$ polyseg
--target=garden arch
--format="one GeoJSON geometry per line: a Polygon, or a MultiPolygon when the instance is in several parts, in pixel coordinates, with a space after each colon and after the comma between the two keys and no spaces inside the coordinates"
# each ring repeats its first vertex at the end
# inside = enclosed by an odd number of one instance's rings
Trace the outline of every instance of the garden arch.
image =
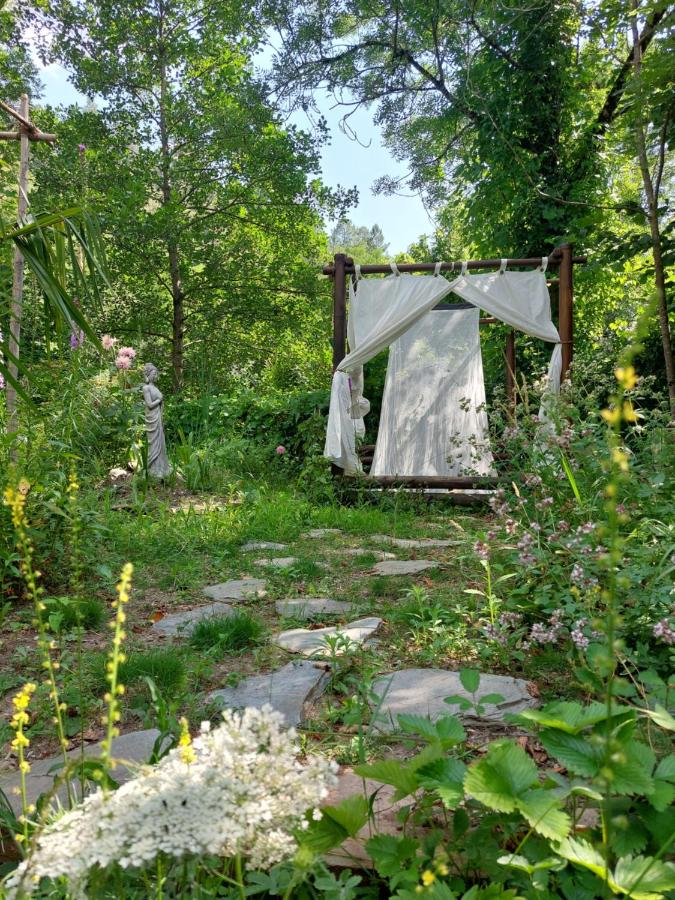
{"type": "MultiPolygon", "coordinates": [[[[430,279],[407,279],[408,291],[424,286],[429,300],[411,299],[410,316],[406,313],[405,303],[399,302],[398,318],[387,334],[387,322],[382,321],[383,341],[379,349],[392,344],[431,311],[441,310],[448,312],[474,309],[473,316],[482,326],[504,321],[512,326],[507,336],[505,352],[506,395],[513,408],[516,401],[516,350],[515,329],[521,330],[556,344],[552,364],[558,381],[568,373],[573,353],[573,315],[574,265],[587,262],[585,257],[574,257],[570,244],[562,244],[546,256],[523,258],[475,260],[454,262],[359,265],[344,254],[335,254],[334,263],[323,268],[323,274],[333,279],[333,357],[334,377],[325,456],[333,460],[336,474],[356,474],[349,462],[349,434],[345,442],[344,434],[357,419],[352,410],[345,420],[343,407],[349,392],[354,399],[355,390],[341,364],[346,360],[351,374],[357,361],[364,362],[375,354],[352,352],[347,355],[347,287],[354,302],[354,287],[361,276],[369,274],[397,275],[454,273],[461,276],[449,284],[443,279],[439,297],[451,292],[459,294],[463,302],[435,303],[430,279]],[[479,283],[491,294],[495,286],[511,285],[511,297],[516,298],[520,282],[528,284],[527,291],[536,288],[537,322],[529,321],[528,299],[508,307],[508,291],[495,302],[473,288],[479,283]],[[472,279],[464,275],[469,271],[494,270],[511,275],[502,282],[492,276],[472,279]],[[551,320],[549,286],[558,287],[558,330],[551,320]],[[494,313],[477,319],[482,302],[494,313]],[[558,278],[547,279],[543,271],[558,269],[558,278]],[[334,449],[340,442],[347,447],[346,455],[334,449]],[[539,272],[534,281],[526,273],[539,272]],[[342,425],[335,422],[340,415],[343,420],[342,425]]],[[[470,489],[490,487],[500,480],[494,475],[452,475],[422,474],[416,473],[367,474],[361,481],[379,488],[396,487],[470,489]]],[[[365,447],[364,462],[372,462],[373,447],[365,447]]],[[[371,348],[377,325],[369,336],[371,348]]]]}

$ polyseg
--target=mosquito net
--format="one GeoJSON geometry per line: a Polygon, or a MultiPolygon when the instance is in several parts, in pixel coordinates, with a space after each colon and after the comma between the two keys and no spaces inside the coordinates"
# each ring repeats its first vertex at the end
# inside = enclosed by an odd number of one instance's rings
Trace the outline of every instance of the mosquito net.
{"type": "Polygon", "coordinates": [[[377,441],[371,471],[372,475],[435,475],[492,474],[492,457],[489,446],[484,384],[479,332],[479,309],[435,309],[429,312],[393,343],[390,348],[377,441]]]}
{"type": "Polygon", "coordinates": [[[383,400],[383,408],[372,474],[423,475],[490,472],[492,461],[488,448],[480,350],[477,333],[479,309],[530,335],[556,344],[549,369],[549,391],[559,391],[561,367],[560,337],[551,319],[544,258],[540,269],[528,272],[507,272],[505,259],[498,272],[469,276],[464,267],[460,276],[451,283],[439,275],[440,263],[433,276],[401,275],[392,263],[392,275],[382,279],[360,279],[357,269],[357,289],[351,282],[348,333],[350,351],[334,372],[324,455],[349,474],[362,471],[356,448],[356,436],[364,433],[363,418],[370,406],[363,396],[363,365],[387,347],[393,344],[383,400]],[[437,303],[451,291],[475,307],[468,316],[459,311],[433,310],[437,303]]]}

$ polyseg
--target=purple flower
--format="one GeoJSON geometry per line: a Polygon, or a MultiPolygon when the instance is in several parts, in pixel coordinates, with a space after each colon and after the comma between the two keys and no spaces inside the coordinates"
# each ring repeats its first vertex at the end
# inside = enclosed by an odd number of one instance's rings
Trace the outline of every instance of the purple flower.
{"type": "Polygon", "coordinates": [[[286,452],[286,448],[282,445],[278,445],[275,452],[279,455],[284,455],[286,452]]]}
{"type": "Polygon", "coordinates": [[[653,636],[669,645],[675,644],[675,631],[671,626],[668,618],[664,618],[653,626],[653,636]]]}
{"type": "Polygon", "coordinates": [[[477,540],[474,544],[473,548],[475,553],[479,556],[480,559],[487,560],[489,557],[489,548],[488,544],[481,540],[477,540]]]}
{"type": "Polygon", "coordinates": [[[75,350],[79,348],[83,343],[85,339],[84,332],[80,329],[76,330],[78,331],[73,330],[70,336],[70,346],[71,350],[75,350]]]}
{"type": "Polygon", "coordinates": [[[489,623],[483,627],[483,631],[486,637],[503,645],[506,644],[507,637],[501,629],[489,623]]]}
{"type": "Polygon", "coordinates": [[[507,611],[500,614],[498,621],[501,627],[505,628],[518,626],[522,621],[522,614],[517,612],[511,612],[507,611]]]}
{"type": "Polygon", "coordinates": [[[84,153],[86,150],[86,145],[82,143],[81,142],[78,146],[78,150],[80,153],[84,153]]]}

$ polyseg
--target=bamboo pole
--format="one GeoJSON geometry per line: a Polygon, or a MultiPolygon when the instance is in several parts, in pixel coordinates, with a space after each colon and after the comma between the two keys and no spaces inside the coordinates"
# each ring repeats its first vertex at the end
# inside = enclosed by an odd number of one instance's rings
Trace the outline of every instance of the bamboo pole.
{"type": "MultiPolygon", "coordinates": [[[[20,352],[20,338],[23,307],[24,263],[23,257],[18,247],[15,247],[13,265],[13,281],[9,328],[9,373],[15,380],[18,376],[17,362],[20,352]]],[[[28,182],[30,151],[30,140],[28,129],[24,124],[20,136],[20,164],[19,169],[17,219],[20,224],[24,221],[28,207],[28,182]]],[[[16,433],[18,427],[17,414],[17,398],[15,386],[9,380],[6,387],[6,401],[8,417],[7,434],[16,433]]],[[[25,122],[29,122],[29,99],[27,94],[22,94],[20,106],[20,116],[25,122]]]]}

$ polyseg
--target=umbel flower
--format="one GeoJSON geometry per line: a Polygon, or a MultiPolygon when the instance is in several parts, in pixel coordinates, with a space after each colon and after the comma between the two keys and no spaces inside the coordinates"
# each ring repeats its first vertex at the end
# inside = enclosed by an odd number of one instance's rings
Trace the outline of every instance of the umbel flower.
{"type": "Polygon", "coordinates": [[[269,867],[292,856],[297,848],[294,832],[307,826],[306,812],[313,809],[317,818],[317,808],[335,782],[335,763],[314,756],[304,765],[299,762],[295,731],[284,729],[282,716],[267,705],[261,709],[248,708],[241,713],[225,711],[223,724],[211,731],[207,722],[186,755],[186,740],[158,763],[112,793],[96,792],[45,828],[37,837],[31,855],[10,875],[8,898],[31,892],[41,877],[65,878],[72,893],[84,891],[88,872],[95,866],[103,868],[117,862],[122,868],[147,866],[161,853],[176,858],[202,854],[244,858],[249,868],[269,867]]]}

